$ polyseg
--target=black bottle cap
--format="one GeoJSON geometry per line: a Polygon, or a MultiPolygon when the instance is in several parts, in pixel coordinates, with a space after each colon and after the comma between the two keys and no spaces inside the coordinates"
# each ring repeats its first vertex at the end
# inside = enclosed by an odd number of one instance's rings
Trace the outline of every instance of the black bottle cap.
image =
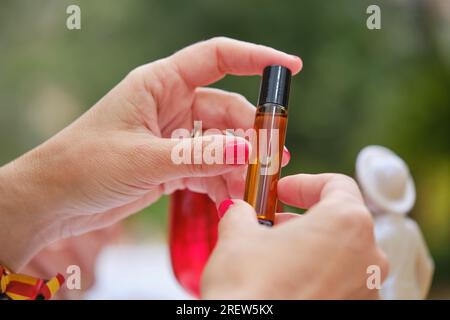
{"type": "Polygon", "coordinates": [[[287,108],[288,104],[289,95],[291,78],[291,72],[288,68],[278,65],[271,65],[264,68],[261,84],[259,96],[258,105],[262,105],[266,103],[272,103],[277,104],[283,106],[287,108]]]}

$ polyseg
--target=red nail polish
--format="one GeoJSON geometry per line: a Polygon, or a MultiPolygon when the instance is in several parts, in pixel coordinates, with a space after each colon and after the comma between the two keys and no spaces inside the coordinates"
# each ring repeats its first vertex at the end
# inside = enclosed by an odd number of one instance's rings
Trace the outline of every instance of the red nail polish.
{"type": "Polygon", "coordinates": [[[249,147],[247,143],[243,142],[234,142],[230,143],[225,146],[224,155],[224,162],[225,164],[234,165],[242,165],[247,163],[248,162],[249,154],[249,147]]]}
{"type": "Polygon", "coordinates": [[[234,204],[234,203],[231,199],[227,199],[223,201],[222,201],[218,208],[218,212],[219,218],[222,218],[229,208],[230,206],[234,204]]]}
{"type": "Polygon", "coordinates": [[[288,162],[289,161],[291,156],[289,151],[284,145],[283,152],[283,156],[286,157],[286,161],[288,162]]]}

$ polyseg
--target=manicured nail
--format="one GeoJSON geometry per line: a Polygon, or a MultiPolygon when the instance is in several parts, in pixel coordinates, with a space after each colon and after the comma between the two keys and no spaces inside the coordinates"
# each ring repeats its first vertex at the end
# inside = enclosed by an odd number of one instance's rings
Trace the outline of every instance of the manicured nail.
{"type": "Polygon", "coordinates": [[[218,211],[219,218],[222,218],[227,211],[230,206],[234,204],[234,203],[231,199],[227,199],[223,201],[219,204],[218,211]]]}
{"type": "Polygon", "coordinates": [[[283,157],[287,158],[286,159],[286,163],[287,162],[289,161],[291,156],[289,150],[285,147],[287,146],[284,146],[283,151],[283,157]]]}
{"type": "Polygon", "coordinates": [[[234,165],[242,165],[247,163],[249,156],[249,147],[247,143],[243,142],[237,142],[235,141],[230,143],[225,146],[224,155],[224,162],[225,164],[234,165]]]}

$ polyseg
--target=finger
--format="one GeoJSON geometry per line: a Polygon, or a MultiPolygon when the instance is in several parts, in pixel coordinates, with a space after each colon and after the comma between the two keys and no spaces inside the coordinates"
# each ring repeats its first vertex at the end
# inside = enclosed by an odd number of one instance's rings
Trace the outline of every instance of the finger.
{"type": "Polygon", "coordinates": [[[163,186],[163,191],[165,195],[170,194],[177,190],[186,189],[196,192],[208,194],[212,200],[218,204],[222,201],[229,198],[236,198],[241,199],[244,193],[245,185],[245,178],[244,174],[245,170],[245,166],[240,166],[227,173],[220,175],[209,177],[198,177],[172,180],[164,183],[163,186]]]}
{"type": "Polygon", "coordinates": [[[163,193],[162,186],[159,186],[149,191],[140,198],[132,202],[119,207],[115,208],[103,213],[98,213],[94,215],[89,216],[82,220],[82,225],[80,229],[91,231],[111,226],[116,223],[141,210],[147,207],[151,204],[155,202],[163,193]]]}
{"type": "MultiPolygon", "coordinates": [[[[227,188],[231,198],[242,199],[245,191],[246,171],[246,167],[242,166],[241,168],[236,168],[236,169],[224,174],[222,177],[226,182],[227,188]]],[[[282,159],[282,165],[283,167],[287,165],[290,159],[290,154],[286,147],[284,148],[282,159]]]]}
{"type": "Polygon", "coordinates": [[[241,129],[236,131],[238,136],[240,130],[244,131],[253,127],[255,116],[255,107],[241,95],[213,88],[196,88],[193,106],[193,116],[195,120],[201,120],[202,124],[205,129],[214,128],[219,130],[232,129],[241,129]]]}
{"type": "Polygon", "coordinates": [[[247,167],[243,166],[223,175],[223,179],[225,180],[231,198],[233,198],[242,199],[244,195],[245,189],[246,171],[246,168],[247,167]]]}
{"type": "Polygon", "coordinates": [[[275,216],[274,224],[276,225],[281,224],[292,219],[295,219],[301,217],[301,215],[300,214],[284,212],[282,213],[276,213],[275,216]]]}
{"type": "Polygon", "coordinates": [[[215,176],[213,177],[208,177],[194,178],[184,179],[186,187],[190,190],[194,192],[200,193],[207,194],[214,203],[219,203],[226,199],[231,198],[225,181],[222,176],[215,176]]]}
{"type": "Polygon", "coordinates": [[[283,167],[287,166],[290,160],[290,153],[288,149],[287,149],[285,145],[283,148],[282,162],[281,166],[283,167]]]}
{"type": "Polygon", "coordinates": [[[179,190],[187,189],[194,192],[205,194],[209,196],[211,200],[217,204],[222,202],[223,200],[228,199],[234,196],[230,192],[230,188],[227,183],[226,179],[224,179],[224,175],[218,175],[220,176],[206,177],[198,177],[183,179],[178,179],[167,182],[163,184],[164,188],[164,194],[168,195],[173,193],[174,191],[179,190]]]}
{"type": "MultiPolygon", "coordinates": [[[[201,87],[196,89],[193,105],[193,118],[197,121],[202,121],[202,128],[206,129],[231,130],[234,135],[242,137],[249,138],[246,134],[246,130],[253,128],[256,108],[243,96],[239,94],[213,88],[207,88],[201,87]]],[[[283,167],[287,165],[290,159],[290,152],[285,146],[283,150],[282,165],[283,167]]]]}
{"type": "Polygon", "coordinates": [[[171,180],[179,178],[196,177],[208,177],[220,175],[233,170],[247,163],[248,158],[251,146],[245,139],[238,137],[231,137],[223,135],[206,135],[195,138],[171,139],[152,138],[148,143],[153,145],[140,156],[146,159],[147,166],[141,170],[148,174],[149,183],[164,183],[171,180]]]}
{"type": "Polygon", "coordinates": [[[232,199],[227,199],[220,204],[218,209],[219,213],[222,217],[219,223],[219,237],[222,238],[231,237],[235,237],[243,233],[247,232],[253,228],[258,228],[259,226],[256,216],[255,210],[246,202],[242,200],[232,199]]]}
{"type": "Polygon", "coordinates": [[[262,73],[264,67],[274,64],[282,65],[290,69],[293,74],[298,73],[302,66],[302,62],[300,58],[268,47],[222,37],[220,37],[197,43],[183,49],[168,58],[169,62],[174,64],[181,78],[190,86],[202,86],[210,84],[222,78],[225,74],[242,75],[257,75],[262,73]]]}
{"type": "Polygon", "coordinates": [[[340,174],[297,174],[299,175],[288,176],[281,179],[278,183],[278,196],[281,201],[289,205],[307,209],[314,205],[320,200],[338,195],[341,197],[349,197],[349,200],[352,200],[360,204],[363,204],[363,200],[356,182],[350,177],[340,174]]]}

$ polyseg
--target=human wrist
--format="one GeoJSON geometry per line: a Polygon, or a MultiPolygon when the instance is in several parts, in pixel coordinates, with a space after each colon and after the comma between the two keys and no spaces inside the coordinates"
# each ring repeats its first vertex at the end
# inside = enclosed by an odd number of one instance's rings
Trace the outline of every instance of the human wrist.
{"type": "Polygon", "coordinates": [[[42,182],[39,173],[40,167],[33,151],[0,168],[0,259],[0,263],[14,271],[18,271],[41,249],[50,243],[55,240],[56,233],[54,231],[52,218],[50,212],[46,210],[47,205],[44,202],[46,192],[45,188],[41,188],[42,182]]]}

